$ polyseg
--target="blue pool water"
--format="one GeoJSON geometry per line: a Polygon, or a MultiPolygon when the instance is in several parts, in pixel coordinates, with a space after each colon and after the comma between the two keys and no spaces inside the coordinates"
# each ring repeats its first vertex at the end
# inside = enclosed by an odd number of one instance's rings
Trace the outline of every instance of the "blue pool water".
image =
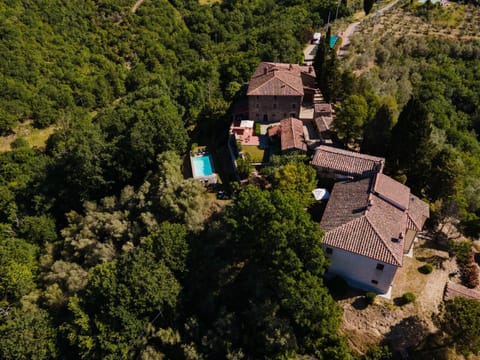
{"type": "Polygon", "coordinates": [[[213,167],[211,157],[210,155],[203,155],[205,156],[198,157],[194,157],[192,158],[193,170],[193,176],[195,177],[199,177],[211,175],[213,174],[213,167]]]}
{"type": "Polygon", "coordinates": [[[333,48],[335,45],[338,39],[338,36],[331,36],[330,39],[330,48],[333,48]]]}

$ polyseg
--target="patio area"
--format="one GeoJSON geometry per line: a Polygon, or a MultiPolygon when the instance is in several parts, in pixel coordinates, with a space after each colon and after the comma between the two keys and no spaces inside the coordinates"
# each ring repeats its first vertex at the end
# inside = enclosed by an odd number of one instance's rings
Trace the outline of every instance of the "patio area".
{"type": "Polygon", "coordinates": [[[239,141],[242,145],[253,146],[260,146],[260,136],[255,135],[254,128],[254,121],[248,120],[241,120],[243,121],[233,123],[230,129],[230,132],[235,135],[236,140],[239,141]]]}

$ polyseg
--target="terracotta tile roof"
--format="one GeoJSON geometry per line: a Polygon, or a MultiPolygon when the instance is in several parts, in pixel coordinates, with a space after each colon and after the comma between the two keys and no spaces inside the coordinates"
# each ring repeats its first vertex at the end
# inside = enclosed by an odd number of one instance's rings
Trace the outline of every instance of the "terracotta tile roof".
{"type": "Polygon", "coordinates": [[[301,120],[294,118],[287,118],[281,120],[280,124],[281,130],[281,150],[283,151],[295,149],[305,151],[307,150],[306,144],[304,140],[303,123],[301,120]]]}
{"type": "Polygon", "coordinates": [[[454,298],[458,297],[462,297],[476,300],[480,301],[480,292],[477,291],[473,289],[470,289],[462,285],[450,282],[447,282],[445,289],[444,298],[445,301],[454,299],[454,298]]]}
{"type": "Polygon", "coordinates": [[[330,130],[330,127],[333,121],[333,117],[329,116],[317,116],[314,121],[317,127],[318,131],[322,133],[330,130]]]}
{"type": "Polygon", "coordinates": [[[332,114],[332,107],[330,103],[319,103],[314,105],[315,116],[331,116],[332,114]]]}
{"type": "Polygon", "coordinates": [[[274,125],[268,129],[268,135],[269,137],[280,136],[281,134],[281,129],[280,125],[274,125]]]}
{"type": "Polygon", "coordinates": [[[381,197],[404,210],[409,209],[410,197],[410,189],[406,186],[395,180],[381,173],[376,175],[376,179],[374,187],[374,190],[377,195],[381,197]]]}
{"type": "Polygon", "coordinates": [[[418,231],[421,231],[425,222],[429,216],[429,205],[411,193],[409,198],[408,217],[408,223],[407,221],[408,228],[418,231]]]}
{"type": "Polygon", "coordinates": [[[324,244],[351,252],[397,266],[402,266],[404,240],[399,238],[400,233],[404,232],[406,223],[406,214],[402,211],[370,192],[374,179],[372,177],[359,180],[336,183],[334,187],[320,224],[325,233],[323,240],[324,244]]]}
{"type": "Polygon", "coordinates": [[[264,95],[291,96],[304,96],[304,87],[311,88],[315,88],[315,74],[312,67],[302,66],[295,64],[288,64],[261,62],[250,79],[247,96],[264,95]]]}
{"type": "Polygon", "coordinates": [[[316,150],[311,163],[314,166],[330,170],[337,174],[355,177],[360,177],[382,172],[385,160],[384,158],[376,157],[351,151],[345,150],[323,145],[321,145],[316,150]]]}

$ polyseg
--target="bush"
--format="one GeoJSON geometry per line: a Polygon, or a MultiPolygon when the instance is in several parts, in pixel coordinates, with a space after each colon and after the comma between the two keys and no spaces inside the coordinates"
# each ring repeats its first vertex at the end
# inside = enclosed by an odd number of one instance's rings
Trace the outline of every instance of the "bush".
{"type": "Polygon", "coordinates": [[[462,267],[461,271],[461,275],[462,281],[464,285],[470,288],[474,288],[478,286],[479,284],[479,278],[478,269],[476,264],[472,262],[462,267]]]}
{"type": "Polygon", "coordinates": [[[261,124],[259,123],[255,123],[254,131],[254,135],[259,136],[261,135],[261,124]]]}
{"type": "Polygon", "coordinates": [[[456,257],[457,261],[460,266],[466,264],[468,264],[471,256],[471,243],[467,241],[458,242],[454,242],[452,241],[449,245],[450,251],[453,252],[456,257]]]}
{"type": "Polygon", "coordinates": [[[407,293],[403,294],[402,299],[405,305],[406,304],[410,303],[416,300],[416,296],[413,293],[409,292],[405,292],[407,293]]]}
{"type": "Polygon", "coordinates": [[[365,294],[365,298],[368,304],[370,305],[374,304],[375,300],[377,294],[373,292],[368,292],[365,294]]]}
{"type": "Polygon", "coordinates": [[[28,147],[29,145],[27,141],[23,138],[21,137],[17,137],[11,144],[11,148],[14,149],[20,148],[23,147],[28,147]]]}
{"type": "Polygon", "coordinates": [[[424,265],[418,268],[418,271],[423,274],[430,274],[433,270],[433,266],[430,264],[424,264],[424,265]]]}

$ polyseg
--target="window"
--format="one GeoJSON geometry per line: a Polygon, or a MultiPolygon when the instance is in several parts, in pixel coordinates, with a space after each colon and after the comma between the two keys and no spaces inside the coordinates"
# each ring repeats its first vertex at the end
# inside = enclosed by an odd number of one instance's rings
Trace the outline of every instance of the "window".
{"type": "Polygon", "coordinates": [[[256,108],[259,108],[259,103],[256,103],[256,108]]]}
{"type": "Polygon", "coordinates": [[[290,117],[296,117],[296,113],[292,112],[291,114],[290,112],[290,117]]]}
{"type": "Polygon", "coordinates": [[[277,104],[275,103],[274,102],[272,106],[274,110],[275,109],[277,108],[277,104]]]}
{"type": "Polygon", "coordinates": [[[376,267],[377,270],[383,271],[384,267],[384,265],[379,263],[378,263],[376,267]]]}
{"type": "Polygon", "coordinates": [[[378,281],[376,280],[371,280],[371,283],[376,284],[378,284],[378,281]]]}
{"type": "Polygon", "coordinates": [[[326,250],[326,254],[332,254],[333,253],[333,249],[329,247],[327,247],[326,250]]]}
{"type": "Polygon", "coordinates": [[[296,103],[292,103],[292,109],[296,109],[296,103]]]}
{"type": "Polygon", "coordinates": [[[273,100],[277,100],[277,96],[272,97],[275,99],[273,100]]]}

